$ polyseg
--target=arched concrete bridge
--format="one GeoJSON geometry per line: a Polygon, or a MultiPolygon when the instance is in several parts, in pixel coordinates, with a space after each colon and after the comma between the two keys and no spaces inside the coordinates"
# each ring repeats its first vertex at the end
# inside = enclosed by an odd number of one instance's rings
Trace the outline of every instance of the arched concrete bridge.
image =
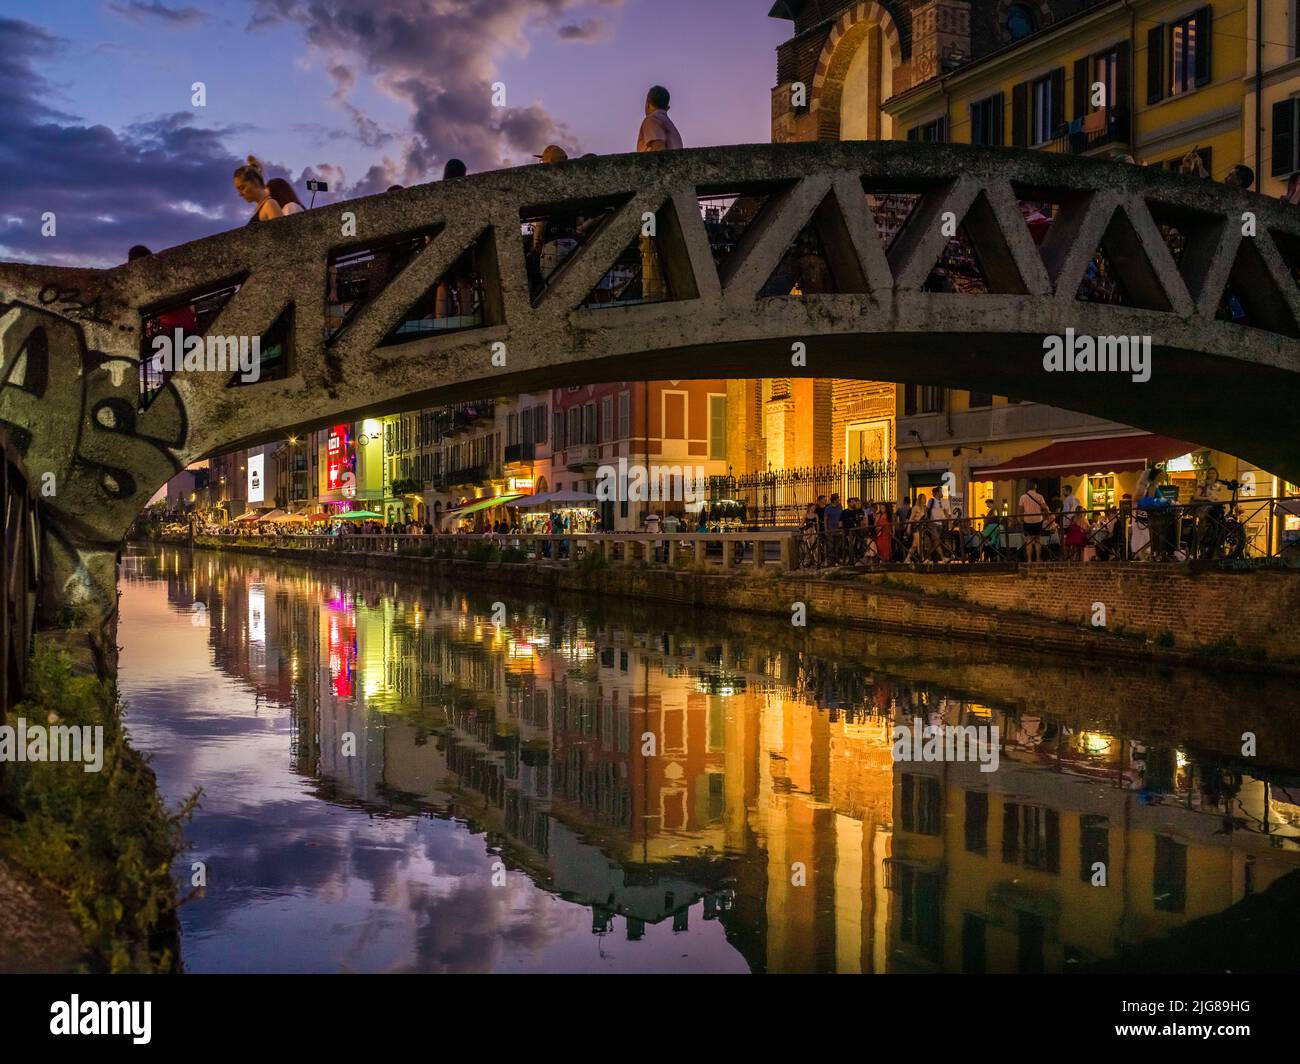
{"type": "Polygon", "coordinates": [[[600,380],[806,375],[944,384],[1050,403],[1226,450],[1300,480],[1300,288],[1300,212],[1252,195],[1150,169],[1039,152],[893,142],[741,146],[597,158],[494,172],[333,205],[273,223],[242,228],[104,271],[0,263],[0,422],[18,445],[37,484],[53,472],[51,563],[63,598],[110,610],[114,551],[135,513],[177,469],[211,454],[369,413],[600,380]],[[143,312],[224,282],[243,282],[206,331],[212,336],[263,335],[290,309],[287,377],[234,388],[227,373],[177,373],[143,411],[137,407],[143,312]],[[421,251],[329,340],[322,326],[331,256],[403,234],[432,234],[421,251]],[[471,247],[484,281],[482,326],[402,343],[380,343],[471,247]],[[1069,328],[1080,335],[1152,337],[1152,378],[1139,384],[1123,373],[1045,372],[1042,339],[1069,328]],[[657,212],[656,243],[673,300],[585,310],[589,294],[620,254],[635,247],[646,212],[657,212]],[[611,212],[536,296],[519,233],[522,218],[576,207],[611,212]],[[823,247],[835,294],[760,298],[759,294],[795,238],[810,224],[823,247]],[[923,291],[948,241],[942,222],[959,221],[986,275],[988,295],[923,291]],[[725,261],[716,264],[700,207],[701,195],[765,195],[766,201],[725,261]],[[886,249],[874,223],[867,193],[921,193],[908,223],[886,249]],[[1099,247],[1128,295],[1124,306],[1080,301],[1075,295],[1099,247]],[[1037,247],[1018,201],[1059,204],[1047,238],[1037,247]],[[1217,315],[1226,291],[1236,295],[1248,325],[1217,315]],[[791,365],[792,344],[806,344],[806,365],[791,365]],[[1255,215],[1255,236],[1243,236],[1244,213],[1255,215]],[[346,211],[355,219],[355,235],[343,236],[346,211]],[[504,342],[504,366],[491,352],[504,342]]]}

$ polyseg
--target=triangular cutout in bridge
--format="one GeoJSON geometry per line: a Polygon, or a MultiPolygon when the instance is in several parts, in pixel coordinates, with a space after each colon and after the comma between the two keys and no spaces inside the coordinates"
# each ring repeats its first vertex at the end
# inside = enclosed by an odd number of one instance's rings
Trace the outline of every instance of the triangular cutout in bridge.
{"type": "Polygon", "coordinates": [[[828,194],[789,246],[759,294],[760,298],[867,292],[867,283],[833,191],[828,194]]]}
{"type": "Polygon", "coordinates": [[[610,219],[631,197],[631,193],[611,199],[566,203],[526,208],[520,211],[521,229],[525,243],[525,255],[532,303],[537,304],[562,273],[577,261],[595,236],[601,232],[610,219]]]}
{"type": "Polygon", "coordinates": [[[490,287],[497,275],[495,244],[491,230],[485,230],[475,241],[403,316],[402,320],[384,337],[379,346],[389,346],[484,326],[493,320],[489,310],[494,290],[490,287]]]}
{"type": "Polygon", "coordinates": [[[1027,294],[1028,290],[994,211],[985,194],[982,190],[976,197],[949,240],[922,289],[929,292],[973,294],[1027,294]]]}
{"type": "Polygon", "coordinates": [[[181,334],[181,352],[173,352],[173,357],[184,354],[183,343],[193,336],[205,336],[208,329],[241,286],[246,274],[204,287],[192,295],[155,304],[141,311],[141,350],[139,366],[139,410],[146,410],[173,373],[155,366],[155,338],[162,336],[170,339],[174,350],[177,331],[181,334]]]}
{"type": "Polygon", "coordinates": [[[439,225],[360,247],[354,246],[331,253],[328,260],[325,317],[325,340],[330,342],[382,291],[426,250],[443,228],[439,225]]]}
{"type": "Polygon", "coordinates": [[[755,233],[762,229],[754,223],[771,213],[773,201],[781,190],[770,185],[761,187],[725,188],[701,188],[697,190],[697,202],[721,285],[725,288],[744,256],[744,250],[749,247],[755,233]]]}
{"type": "Polygon", "coordinates": [[[1254,241],[1248,238],[1242,240],[1216,315],[1217,320],[1229,321],[1285,335],[1293,338],[1300,337],[1296,321],[1276,279],[1268,268],[1254,241]]]}
{"type": "Polygon", "coordinates": [[[642,219],[640,231],[623,250],[581,304],[582,309],[605,309],[697,298],[698,294],[673,202],[668,201],[649,217],[642,219]]]}
{"type": "Polygon", "coordinates": [[[882,248],[887,254],[910,221],[923,197],[920,192],[879,191],[868,188],[864,178],[864,196],[882,248]]]}
{"type": "Polygon", "coordinates": [[[270,328],[260,337],[259,356],[256,366],[256,375],[254,379],[245,379],[242,368],[233,373],[227,383],[226,387],[244,387],[270,380],[281,380],[288,376],[289,355],[294,319],[294,303],[289,303],[278,316],[270,328]]]}
{"type": "Polygon", "coordinates": [[[1123,208],[1117,206],[1101,239],[1100,245],[1087,268],[1076,293],[1077,300],[1169,312],[1172,307],[1156,272],[1142,247],[1141,241],[1123,208]]]}

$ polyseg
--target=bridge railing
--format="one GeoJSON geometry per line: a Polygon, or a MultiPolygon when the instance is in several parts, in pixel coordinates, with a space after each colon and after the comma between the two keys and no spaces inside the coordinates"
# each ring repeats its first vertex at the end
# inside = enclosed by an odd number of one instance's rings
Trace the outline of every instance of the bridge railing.
{"type": "Polygon", "coordinates": [[[794,568],[796,536],[788,531],[745,532],[728,533],[706,532],[667,533],[541,534],[449,534],[419,535],[361,534],[322,535],[218,536],[215,541],[250,540],[259,545],[332,553],[390,554],[423,557],[461,558],[479,561],[545,561],[619,565],[641,564],[656,568],[785,569],[794,568]]]}
{"type": "MultiPolygon", "coordinates": [[[[0,431],[0,489],[3,499],[4,544],[0,557],[0,584],[3,588],[3,608],[0,612],[0,645],[3,649],[3,665],[0,671],[0,724],[23,694],[36,623],[41,575],[41,533],[36,497],[22,460],[17,451],[0,431]]],[[[4,763],[0,762],[0,780],[4,763]]]]}

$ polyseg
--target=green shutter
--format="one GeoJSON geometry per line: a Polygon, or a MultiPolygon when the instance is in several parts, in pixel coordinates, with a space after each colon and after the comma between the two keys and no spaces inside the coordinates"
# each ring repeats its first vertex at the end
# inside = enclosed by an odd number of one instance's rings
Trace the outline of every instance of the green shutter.
{"type": "Polygon", "coordinates": [[[1295,158],[1296,151],[1295,120],[1297,99],[1288,99],[1274,104],[1272,111],[1272,176],[1285,176],[1297,170],[1295,158]]]}
{"type": "Polygon", "coordinates": [[[1029,146],[1029,82],[1023,82],[1014,86],[1013,90],[1012,115],[1012,130],[1013,146],[1023,148],[1029,146]]]}
{"type": "Polygon", "coordinates": [[[1207,84],[1212,80],[1211,48],[1212,44],[1212,8],[1208,5],[1198,9],[1194,17],[1196,31],[1195,84],[1199,86],[1207,84]]]}
{"type": "Polygon", "coordinates": [[[1164,75],[1164,26],[1156,26],[1148,31],[1147,96],[1147,104],[1154,104],[1163,99],[1165,94],[1164,75]]]}
{"type": "Polygon", "coordinates": [[[1053,139],[1061,134],[1061,128],[1065,121],[1065,67],[1059,67],[1050,74],[1051,94],[1050,134],[1053,139]]]}

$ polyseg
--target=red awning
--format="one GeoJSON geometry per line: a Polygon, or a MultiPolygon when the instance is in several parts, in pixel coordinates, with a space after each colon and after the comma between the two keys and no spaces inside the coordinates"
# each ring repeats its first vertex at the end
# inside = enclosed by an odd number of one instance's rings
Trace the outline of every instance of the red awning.
{"type": "Polygon", "coordinates": [[[1077,474],[1094,474],[1136,470],[1200,449],[1197,445],[1167,437],[1150,434],[1057,441],[1047,446],[995,466],[971,469],[970,479],[974,481],[1007,480],[1039,476],[1050,477],[1077,474]]]}

